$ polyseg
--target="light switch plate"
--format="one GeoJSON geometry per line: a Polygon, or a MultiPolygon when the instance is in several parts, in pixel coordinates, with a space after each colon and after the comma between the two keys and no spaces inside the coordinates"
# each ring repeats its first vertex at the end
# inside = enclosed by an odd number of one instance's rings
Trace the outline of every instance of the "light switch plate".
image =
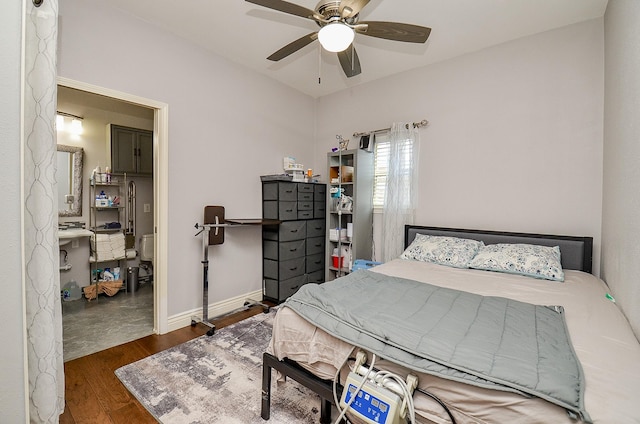
{"type": "Polygon", "coordinates": [[[149,203],[145,203],[143,207],[144,212],[146,213],[150,213],[150,205],[149,203]]]}

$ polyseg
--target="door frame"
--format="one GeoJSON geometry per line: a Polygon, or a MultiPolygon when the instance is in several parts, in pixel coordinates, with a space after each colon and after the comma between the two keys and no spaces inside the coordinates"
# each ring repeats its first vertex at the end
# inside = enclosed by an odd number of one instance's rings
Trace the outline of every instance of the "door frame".
{"type": "Polygon", "coordinates": [[[86,83],[62,77],[56,77],[58,85],[99,95],[140,106],[149,108],[154,110],[153,165],[154,219],[154,267],[154,333],[161,334],[168,332],[167,275],[168,254],[167,250],[168,242],[168,104],[115,90],[86,83]]]}

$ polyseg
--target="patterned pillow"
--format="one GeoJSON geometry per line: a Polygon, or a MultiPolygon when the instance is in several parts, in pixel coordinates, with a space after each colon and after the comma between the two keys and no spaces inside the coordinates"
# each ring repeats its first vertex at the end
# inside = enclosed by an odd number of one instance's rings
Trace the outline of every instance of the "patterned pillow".
{"type": "Polygon", "coordinates": [[[408,248],[401,254],[400,258],[433,263],[459,268],[468,268],[468,264],[476,254],[483,243],[475,240],[442,236],[432,236],[421,234],[417,234],[414,240],[408,248]]]}
{"type": "Polygon", "coordinates": [[[494,244],[482,247],[478,252],[469,265],[469,268],[525,275],[525,276],[556,281],[564,281],[564,273],[562,269],[560,258],[561,258],[559,246],[552,247],[524,244],[494,244]]]}

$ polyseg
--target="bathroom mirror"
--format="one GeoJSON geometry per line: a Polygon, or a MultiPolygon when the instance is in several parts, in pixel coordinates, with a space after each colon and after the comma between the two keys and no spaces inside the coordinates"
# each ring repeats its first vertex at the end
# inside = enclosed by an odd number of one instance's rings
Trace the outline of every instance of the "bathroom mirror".
{"type": "Polygon", "coordinates": [[[57,144],[57,167],[56,178],[58,189],[59,217],[73,217],[82,216],[82,190],[83,168],[83,148],[57,144]]]}

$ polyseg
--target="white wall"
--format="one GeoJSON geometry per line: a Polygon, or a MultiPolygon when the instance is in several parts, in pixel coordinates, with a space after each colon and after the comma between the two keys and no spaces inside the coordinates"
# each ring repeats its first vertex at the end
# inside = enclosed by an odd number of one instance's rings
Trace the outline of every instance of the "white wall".
{"type": "Polygon", "coordinates": [[[605,69],[604,154],[602,255],[602,273],[619,305],[626,315],[635,331],[636,337],[640,339],[640,244],[640,105],[640,5],[637,0],[609,0],[605,16],[605,69]]]}
{"type": "Polygon", "coordinates": [[[420,195],[416,224],[468,228],[593,236],[595,243],[594,265],[597,273],[599,266],[602,177],[603,20],[597,19],[524,38],[323,97],[318,102],[318,129],[315,168],[326,168],[326,152],[336,144],[335,134],[341,134],[357,146],[352,133],[388,127],[395,121],[413,122],[428,119],[431,126],[421,130],[420,195]]]}
{"type": "Polygon", "coordinates": [[[28,382],[25,376],[26,359],[25,354],[25,331],[24,292],[22,268],[21,217],[22,204],[21,187],[21,143],[20,116],[21,106],[20,95],[21,80],[22,2],[2,2],[0,7],[0,91],[2,98],[0,105],[0,140],[2,140],[2,154],[0,154],[0,180],[3,184],[3,206],[0,210],[0,221],[3,225],[0,247],[0,269],[2,269],[2,295],[0,295],[0,338],[3,342],[0,374],[0,423],[23,423],[28,421],[27,395],[26,391],[28,382]]]}
{"type": "MultiPolygon", "coordinates": [[[[195,236],[194,224],[201,221],[205,205],[224,205],[227,217],[252,218],[261,217],[261,186],[259,176],[282,171],[282,156],[293,156],[306,165],[313,160],[313,99],[262,76],[209,53],[157,28],[95,2],[76,0],[60,0],[59,76],[68,78],[169,104],[169,152],[168,313],[170,317],[200,307],[202,303],[201,239],[195,236]]],[[[210,248],[210,302],[213,303],[261,289],[261,237],[259,228],[241,228],[227,231],[226,244],[210,248]]]]}

